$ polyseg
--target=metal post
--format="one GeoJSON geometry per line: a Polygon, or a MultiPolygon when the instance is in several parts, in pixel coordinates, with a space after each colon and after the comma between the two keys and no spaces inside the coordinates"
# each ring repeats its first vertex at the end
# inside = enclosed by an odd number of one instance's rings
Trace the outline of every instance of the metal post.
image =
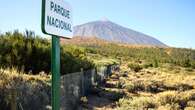
{"type": "Polygon", "coordinates": [[[83,68],[81,68],[81,72],[82,78],[81,83],[82,81],[82,89],[81,93],[82,91],[82,96],[85,96],[85,88],[84,84],[85,78],[84,79],[85,76],[83,70],[83,68]]]}
{"type": "Polygon", "coordinates": [[[59,37],[55,36],[52,36],[52,48],[51,63],[52,64],[51,66],[52,68],[51,67],[52,75],[52,110],[60,110],[60,48],[59,37]]]}
{"type": "Polygon", "coordinates": [[[16,89],[11,89],[11,95],[10,93],[11,97],[11,101],[10,99],[11,103],[11,110],[16,110],[17,104],[16,100],[17,96],[17,94],[16,89]]]}

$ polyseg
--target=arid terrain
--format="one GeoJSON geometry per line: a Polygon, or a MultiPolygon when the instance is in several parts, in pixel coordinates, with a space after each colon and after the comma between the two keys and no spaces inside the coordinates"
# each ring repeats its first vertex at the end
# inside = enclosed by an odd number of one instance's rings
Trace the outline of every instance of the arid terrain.
{"type": "Polygon", "coordinates": [[[106,80],[106,84],[96,89],[96,93],[90,95],[86,97],[85,102],[83,106],[86,110],[90,109],[101,110],[149,110],[147,109],[154,110],[195,110],[195,71],[186,69],[181,67],[174,66],[166,64],[161,67],[155,68],[145,68],[140,70],[136,72],[130,68],[125,63],[120,66],[120,72],[114,72],[111,77],[106,80]]]}

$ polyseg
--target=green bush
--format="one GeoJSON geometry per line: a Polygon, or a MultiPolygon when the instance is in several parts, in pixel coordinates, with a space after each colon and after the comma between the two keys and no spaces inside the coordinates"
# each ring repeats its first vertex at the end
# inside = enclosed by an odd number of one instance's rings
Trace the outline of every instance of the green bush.
{"type": "Polygon", "coordinates": [[[139,81],[134,81],[136,82],[129,83],[125,85],[125,87],[128,91],[129,92],[134,93],[140,91],[144,91],[144,84],[143,83],[139,81]]]}
{"type": "MultiPolygon", "coordinates": [[[[32,32],[26,32],[27,34],[26,35],[22,34],[17,31],[12,32],[14,33],[9,32],[3,35],[1,35],[0,40],[0,67],[4,67],[6,68],[11,67],[15,67],[27,73],[31,73],[35,74],[44,71],[48,73],[50,73],[51,67],[51,42],[38,36],[33,36],[32,32]]],[[[60,57],[61,55],[61,73],[63,74],[75,72],[80,71],[80,68],[87,69],[91,68],[93,67],[93,63],[86,57],[86,50],[83,48],[77,46],[67,45],[65,46],[61,46],[61,52],[60,57]]]]}
{"type": "Polygon", "coordinates": [[[194,70],[195,68],[195,61],[192,61],[191,64],[191,66],[194,70]]]}
{"type": "Polygon", "coordinates": [[[142,65],[144,66],[142,67],[146,68],[153,67],[153,64],[151,63],[147,63],[142,65]]]}
{"type": "Polygon", "coordinates": [[[116,58],[122,58],[122,59],[131,61],[134,60],[139,59],[139,61],[143,61],[142,60],[149,62],[152,62],[152,64],[154,67],[158,67],[160,63],[170,63],[174,65],[185,67],[195,67],[194,65],[195,57],[195,50],[190,49],[178,48],[157,48],[159,47],[151,48],[153,47],[147,48],[148,47],[142,48],[129,48],[124,46],[120,46],[116,44],[108,44],[103,46],[99,45],[98,47],[93,45],[88,45],[84,47],[95,50],[98,53],[96,54],[104,55],[116,58]]]}
{"type": "Polygon", "coordinates": [[[128,64],[128,67],[135,72],[138,72],[143,69],[139,64],[135,64],[132,63],[128,64]]]}
{"type": "Polygon", "coordinates": [[[157,68],[158,66],[159,68],[159,64],[157,60],[158,59],[154,59],[153,67],[157,68]]]}

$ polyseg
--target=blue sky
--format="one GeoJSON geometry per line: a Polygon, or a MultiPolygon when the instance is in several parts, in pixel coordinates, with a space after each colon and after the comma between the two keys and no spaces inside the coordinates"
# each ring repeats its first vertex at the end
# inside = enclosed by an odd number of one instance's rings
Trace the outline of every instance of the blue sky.
{"type": "MultiPolygon", "coordinates": [[[[73,11],[73,17],[74,25],[82,24],[90,21],[99,20],[106,18],[116,23],[121,25],[132,29],[152,36],[158,39],[166,44],[171,46],[178,47],[195,48],[195,0],[65,0],[72,5],[73,11]]],[[[41,0],[0,0],[0,32],[2,33],[8,31],[12,31],[15,29],[19,29],[19,31],[23,31],[26,29],[34,30],[38,35],[44,36],[41,30],[41,0]]]]}

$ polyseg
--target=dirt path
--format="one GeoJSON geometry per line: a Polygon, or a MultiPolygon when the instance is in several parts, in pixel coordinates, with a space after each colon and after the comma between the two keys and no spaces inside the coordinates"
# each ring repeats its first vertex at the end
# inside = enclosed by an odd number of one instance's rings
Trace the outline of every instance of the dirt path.
{"type": "Polygon", "coordinates": [[[117,82],[115,81],[111,78],[110,78],[106,80],[106,83],[99,87],[94,89],[92,93],[91,94],[87,96],[87,103],[83,104],[82,105],[82,109],[85,110],[116,110],[117,104],[116,106],[116,102],[119,101],[117,100],[123,96],[123,95],[116,86],[117,82]]]}
{"type": "Polygon", "coordinates": [[[83,104],[83,109],[90,110],[113,110],[116,106],[115,102],[103,97],[101,97],[94,95],[90,95],[86,98],[88,98],[88,104],[84,105],[83,104]]]}

